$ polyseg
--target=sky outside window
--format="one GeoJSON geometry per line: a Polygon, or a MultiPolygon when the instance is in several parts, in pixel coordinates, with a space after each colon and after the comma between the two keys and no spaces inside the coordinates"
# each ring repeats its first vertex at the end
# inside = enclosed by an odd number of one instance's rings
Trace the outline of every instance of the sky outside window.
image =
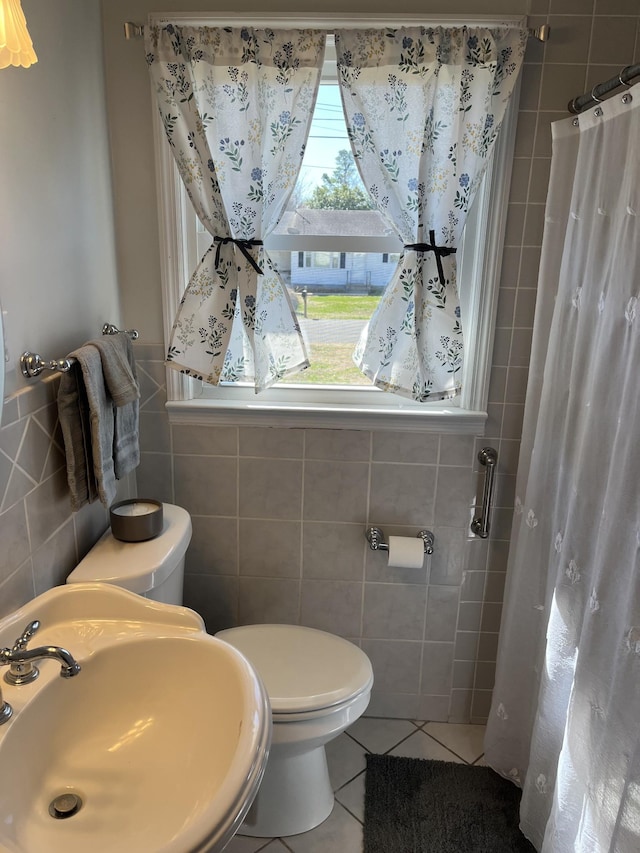
{"type": "Polygon", "coordinates": [[[320,84],[316,104],[299,179],[304,187],[310,191],[321,182],[323,173],[331,173],[335,167],[337,154],[342,149],[351,150],[344,118],[339,86],[332,84],[320,84]]]}

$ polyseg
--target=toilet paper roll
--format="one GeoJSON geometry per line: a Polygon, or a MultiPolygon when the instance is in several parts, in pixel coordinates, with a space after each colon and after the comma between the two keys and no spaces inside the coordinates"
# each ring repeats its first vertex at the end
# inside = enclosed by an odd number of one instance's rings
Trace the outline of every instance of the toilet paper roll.
{"type": "Polygon", "coordinates": [[[422,568],[424,559],[424,544],[422,538],[417,538],[393,536],[389,536],[388,547],[388,567],[416,568],[422,568]]]}

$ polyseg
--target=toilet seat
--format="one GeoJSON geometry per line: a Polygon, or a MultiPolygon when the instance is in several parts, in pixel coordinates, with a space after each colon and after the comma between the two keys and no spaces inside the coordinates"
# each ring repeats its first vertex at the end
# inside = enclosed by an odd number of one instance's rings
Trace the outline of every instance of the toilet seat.
{"type": "Polygon", "coordinates": [[[323,710],[337,710],[337,706],[352,702],[362,693],[371,689],[373,674],[369,658],[353,643],[323,631],[296,625],[267,624],[242,626],[217,632],[217,637],[228,642],[245,655],[257,671],[266,687],[275,721],[292,722],[318,715],[323,710]]]}

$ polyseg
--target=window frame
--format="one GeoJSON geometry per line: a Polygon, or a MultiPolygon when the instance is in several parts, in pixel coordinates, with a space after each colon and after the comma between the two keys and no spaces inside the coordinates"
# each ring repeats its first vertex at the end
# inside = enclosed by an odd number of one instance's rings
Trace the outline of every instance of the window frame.
{"type": "MultiPolygon", "coordinates": [[[[465,228],[459,269],[473,285],[461,298],[466,321],[462,395],[454,400],[420,403],[373,388],[352,387],[316,388],[285,383],[256,395],[252,387],[209,386],[167,367],[167,409],[171,423],[209,424],[360,429],[379,429],[484,434],[508,201],[514,151],[520,84],[518,79],[494,150],[465,228]],[[344,399],[357,395],[357,401],[344,399]]],[[[191,207],[181,183],[151,91],[160,243],[160,259],[165,349],[168,345],[179,300],[193,271],[196,238],[191,207]]],[[[328,30],[349,26],[477,25],[525,25],[523,17],[480,16],[471,20],[466,16],[396,16],[393,22],[378,16],[311,15],[297,19],[278,14],[263,18],[247,15],[233,17],[213,13],[202,15],[149,13],[150,26],[170,21],[185,26],[199,25],[273,27],[316,27],[328,30]]],[[[337,238],[334,251],[358,251],[350,238],[337,238]]],[[[334,60],[328,55],[325,66],[334,60]]]]}

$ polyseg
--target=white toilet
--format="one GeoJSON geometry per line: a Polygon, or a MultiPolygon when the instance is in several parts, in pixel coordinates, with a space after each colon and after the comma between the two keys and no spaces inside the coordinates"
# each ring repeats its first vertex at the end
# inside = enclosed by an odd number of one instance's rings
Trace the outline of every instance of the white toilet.
{"type": "Polygon", "coordinates": [[[263,681],[270,699],[273,723],[271,748],[264,777],[257,795],[240,829],[239,834],[262,837],[282,837],[306,832],[324,821],[332,811],[334,799],[326,762],[325,744],[340,734],[363,714],[369,702],[373,679],[371,663],[363,651],[348,641],[323,631],[295,625],[267,624],[242,626],[217,632],[216,636],[232,644],[251,662],[263,681]]]}
{"type": "MultiPolygon", "coordinates": [[[[363,714],[369,702],[373,679],[371,663],[365,653],[352,643],[326,632],[300,626],[272,624],[243,626],[220,631],[217,637],[233,645],[248,659],[263,681],[271,703],[273,726],[271,747],[264,777],[258,793],[239,831],[243,834],[262,837],[280,837],[306,832],[326,819],[332,811],[334,798],[326,764],[325,743],[336,737],[363,714]]],[[[140,542],[125,542],[115,539],[109,528],[67,579],[67,583],[100,582],[118,585],[150,599],[170,604],[182,604],[185,553],[191,538],[191,518],[183,508],[165,503],[163,507],[163,530],[156,538],[140,542]]]]}
{"type": "Polygon", "coordinates": [[[117,585],[150,599],[169,604],[182,604],[185,556],[191,537],[192,527],[189,513],[181,507],[164,503],[163,508],[163,531],[155,538],[138,542],[126,542],[115,539],[109,528],[95,545],[67,578],[67,583],[90,582],[101,582],[117,585]]]}

